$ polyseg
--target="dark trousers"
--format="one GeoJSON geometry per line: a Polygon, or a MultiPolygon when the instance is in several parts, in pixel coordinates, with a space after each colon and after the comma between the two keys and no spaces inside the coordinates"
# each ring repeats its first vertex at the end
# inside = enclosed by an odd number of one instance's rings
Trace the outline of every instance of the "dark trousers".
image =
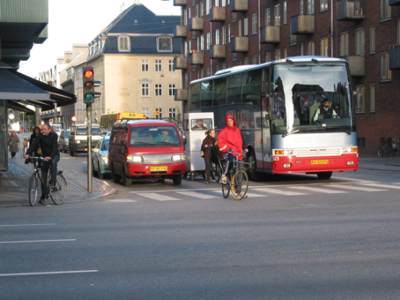
{"type": "Polygon", "coordinates": [[[11,156],[11,158],[14,158],[16,156],[16,152],[10,152],[11,156]]]}
{"type": "Polygon", "coordinates": [[[204,157],[205,165],[205,172],[206,180],[209,181],[210,181],[213,176],[212,171],[211,173],[212,165],[211,157],[204,157]]]}
{"type": "Polygon", "coordinates": [[[50,170],[50,186],[55,186],[56,182],[57,172],[58,174],[57,165],[60,159],[60,155],[55,155],[52,159],[52,160],[48,162],[44,162],[41,167],[42,185],[42,196],[43,198],[47,198],[48,194],[48,178],[49,168],[50,170]]]}

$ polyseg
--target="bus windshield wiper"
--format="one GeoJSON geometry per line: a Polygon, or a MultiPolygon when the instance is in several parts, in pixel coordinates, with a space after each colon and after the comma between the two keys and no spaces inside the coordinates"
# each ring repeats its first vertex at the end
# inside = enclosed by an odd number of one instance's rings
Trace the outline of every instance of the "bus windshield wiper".
{"type": "Polygon", "coordinates": [[[292,134],[300,132],[300,130],[298,129],[294,129],[290,130],[286,130],[283,134],[282,132],[282,137],[285,137],[292,134]]]}

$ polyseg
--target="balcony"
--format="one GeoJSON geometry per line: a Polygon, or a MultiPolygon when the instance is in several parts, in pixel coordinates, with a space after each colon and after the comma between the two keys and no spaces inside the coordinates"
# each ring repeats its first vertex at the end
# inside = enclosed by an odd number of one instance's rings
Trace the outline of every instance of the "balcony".
{"type": "Polygon", "coordinates": [[[185,56],[183,55],[179,55],[181,56],[176,56],[175,59],[175,69],[180,69],[182,70],[187,69],[187,61],[185,56]]]}
{"type": "Polygon", "coordinates": [[[262,28],[261,35],[261,41],[262,43],[275,44],[280,43],[280,27],[278,26],[266,26],[262,28]]]}
{"type": "Polygon", "coordinates": [[[175,100],[176,101],[187,101],[188,99],[188,93],[186,89],[178,89],[177,91],[176,89],[175,100]]]}
{"type": "Polygon", "coordinates": [[[225,59],[226,57],[226,46],[224,45],[213,45],[211,49],[211,58],[221,59],[225,59]]]}
{"type": "Polygon", "coordinates": [[[248,10],[248,0],[231,0],[230,6],[231,10],[231,11],[236,12],[247,12],[248,10]]]}
{"type": "Polygon", "coordinates": [[[197,51],[193,50],[191,57],[191,64],[194,65],[203,65],[204,63],[204,53],[201,51],[197,51]]]}
{"type": "Polygon", "coordinates": [[[397,6],[400,5],[400,0],[389,0],[389,5],[393,6],[397,6]]]}
{"type": "Polygon", "coordinates": [[[248,52],[249,46],[249,44],[248,37],[242,36],[238,37],[234,37],[231,46],[231,51],[234,52],[248,52]]]}
{"type": "Polygon", "coordinates": [[[349,65],[350,75],[356,77],[361,77],[366,75],[365,66],[365,57],[363,56],[347,56],[346,59],[349,65]]]}
{"type": "Polygon", "coordinates": [[[297,16],[293,16],[291,19],[291,33],[294,34],[313,34],[315,30],[315,16],[313,15],[299,15],[297,16]]]}
{"type": "Polygon", "coordinates": [[[187,0],[174,0],[174,6],[186,6],[187,4],[187,0]]]}
{"type": "Polygon", "coordinates": [[[209,20],[212,22],[225,22],[226,18],[226,8],[224,7],[213,7],[211,11],[211,12],[209,20]]]}
{"type": "Polygon", "coordinates": [[[337,12],[337,19],[340,21],[354,21],[363,20],[365,16],[362,1],[355,1],[343,0],[339,2],[338,1],[337,12]]]}
{"type": "Polygon", "coordinates": [[[389,61],[390,61],[389,65],[390,69],[395,70],[399,70],[400,68],[400,45],[397,45],[389,50],[389,57],[390,57],[389,61]]]}
{"type": "Polygon", "coordinates": [[[198,17],[194,17],[193,19],[192,17],[191,27],[191,31],[203,31],[204,26],[204,22],[203,18],[198,17]]]}
{"type": "Polygon", "coordinates": [[[184,25],[177,25],[176,28],[176,32],[175,37],[180,38],[186,38],[187,36],[187,27],[184,25]]]}

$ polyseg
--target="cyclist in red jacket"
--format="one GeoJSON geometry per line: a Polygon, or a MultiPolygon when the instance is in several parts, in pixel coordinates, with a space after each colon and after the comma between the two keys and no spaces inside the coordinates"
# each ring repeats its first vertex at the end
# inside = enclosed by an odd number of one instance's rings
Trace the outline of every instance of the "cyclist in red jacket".
{"type": "Polygon", "coordinates": [[[227,161],[227,166],[223,175],[221,179],[224,184],[227,180],[226,175],[233,159],[243,160],[243,142],[242,135],[240,129],[236,125],[236,120],[232,114],[228,113],[225,118],[226,123],[226,127],[218,134],[218,144],[220,152],[224,154],[224,156],[227,161]]]}

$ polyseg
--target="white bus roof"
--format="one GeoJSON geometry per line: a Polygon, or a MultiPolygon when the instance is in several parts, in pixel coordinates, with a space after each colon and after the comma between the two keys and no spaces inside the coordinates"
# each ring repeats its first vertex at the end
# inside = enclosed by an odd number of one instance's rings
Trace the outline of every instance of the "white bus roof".
{"type": "Polygon", "coordinates": [[[217,71],[214,75],[207,77],[199,79],[193,80],[191,84],[200,82],[216,78],[225,77],[225,76],[243,72],[248,71],[253,69],[257,69],[274,64],[289,63],[287,64],[294,63],[301,63],[324,62],[346,62],[346,60],[341,58],[337,58],[321,56],[293,56],[295,57],[290,57],[283,59],[273,61],[260,64],[247,65],[235,66],[230,68],[224,69],[217,71]]]}

